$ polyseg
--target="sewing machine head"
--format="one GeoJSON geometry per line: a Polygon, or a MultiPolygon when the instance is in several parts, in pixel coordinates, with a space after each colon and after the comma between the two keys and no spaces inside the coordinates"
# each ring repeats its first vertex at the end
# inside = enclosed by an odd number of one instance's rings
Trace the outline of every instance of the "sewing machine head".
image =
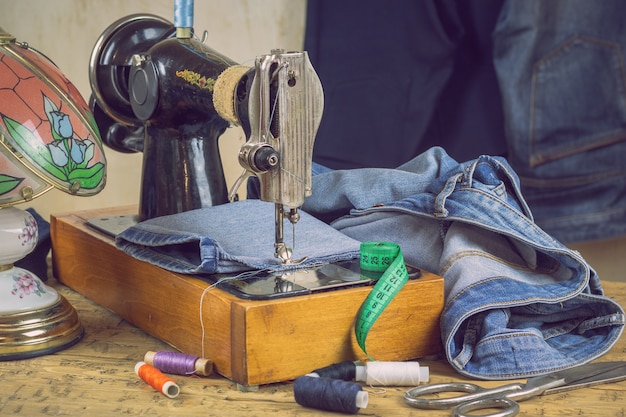
{"type": "Polygon", "coordinates": [[[276,257],[286,262],[291,262],[291,253],[284,243],[282,230],[284,214],[293,225],[300,219],[297,210],[311,193],[311,172],[313,144],[323,111],[323,93],[321,84],[305,52],[286,52],[276,49],[270,54],[257,57],[254,69],[245,73],[240,79],[236,76],[244,71],[241,67],[231,67],[223,72],[216,82],[214,96],[215,108],[221,116],[232,123],[242,125],[249,140],[240,148],[239,161],[244,170],[228,196],[231,200],[243,180],[253,175],[259,179],[261,200],[275,203],[276,217],[276,257]]]}
{"type": "Polygon", "coordinates": [[[216,52],[194,37],[188,22],[181,26],[150,15],[133,15],[114,23],[102,35],[95,46],[90,63],[90,79],[93,93],[91,104],[105,143],[115,149],[126,152],[143,152],[143,165],[139,220],[225,203],[234,200],[238,189],[248,177],[256,176],[260,185],[260,199],[275,204],[276,230],[275,237],[276,257],[286,263],[291,262],[291,252],[283,241],[283,220],[286,216],[293,225],[299,220],[298,209],[311,193],[311,172],[313,144],[323,111],[323,90],[306,52],[288,52],[276,50],[256,58],[254,67],[245,67],[216,52]],[[244,170],[231,191],[227,192],[217,141],[229,125],[241,126],[247,138],[239,153],[239,162],[244,170]]]}

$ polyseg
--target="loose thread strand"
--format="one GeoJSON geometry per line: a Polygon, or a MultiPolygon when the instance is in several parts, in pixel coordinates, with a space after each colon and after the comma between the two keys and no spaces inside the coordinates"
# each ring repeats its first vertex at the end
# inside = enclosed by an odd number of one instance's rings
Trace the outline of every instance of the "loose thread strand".
{"type": "Polygon", "coordinates": [[[265,271],[261,270],[256,271],[247,271],[237,275],[229,277],[220,278],[219,280],[205,288],[202,293],[199,302],[199,318],[201,329],[201,356],[205,358],[205,334],[204,313],[203,308],[205,295],[220,284],[224,282],[249,278],[253,277],[265,271]]]}

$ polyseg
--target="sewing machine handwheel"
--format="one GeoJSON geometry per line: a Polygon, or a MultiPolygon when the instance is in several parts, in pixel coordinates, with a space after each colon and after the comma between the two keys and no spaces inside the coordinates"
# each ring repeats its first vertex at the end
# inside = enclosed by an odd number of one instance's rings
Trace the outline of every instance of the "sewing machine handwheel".
{"type": "Polygon", "coordinates": [[[143,125],[140,126],[128,125],[117,122],[108,116],[95,101],[91,95],[89,103],[93,116],[100,131],[103,143],[110,148],[123,153],[134,153],[143,151],[144,131],[145,130],[143,125]]]}
{"type": "MultiPolygon", "coordinates": [[[[93,113],[98,113],[97,122],[103,137],[107,137],[109,128],[117,123],[130,126],[129,132],[134,132],[142,126],[143,122],[135,117],[129,98],[129,75],[131,67],[132,58],[134,54],[146,52],[150,47],[164,39],[175,36],[175,28],[172,23],[160,17],[148,14],[135,14],[120,19],[112,24],[101,34],[92,51],[89,66],[89,77],[93,97],[91,105],[93,113]]],[[[113,148],[125,152],[134,152],[138,149],[124,149],[124,141],[117,138],[111,141],[113,148]]],[[[130,142],[137,148],[136,140],[131,138],[130,142]]],[[[119,136],[119,131],[114,133],[119,136]]]]}

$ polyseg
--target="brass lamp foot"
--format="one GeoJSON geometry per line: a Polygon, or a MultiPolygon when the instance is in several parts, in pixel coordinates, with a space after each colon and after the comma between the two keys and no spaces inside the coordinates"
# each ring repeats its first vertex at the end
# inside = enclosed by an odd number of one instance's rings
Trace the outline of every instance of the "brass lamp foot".
{"type": "Polygon", "coordinates": [[[0,314],[0,361],[24,359],[53,353],[71,346],[78,342],[84,334],[84,329],[80,322],[76,311],[64,297],[59,295],[57,301],[50,306],[27,311],[22,311],[5,314],[0,314]]]}

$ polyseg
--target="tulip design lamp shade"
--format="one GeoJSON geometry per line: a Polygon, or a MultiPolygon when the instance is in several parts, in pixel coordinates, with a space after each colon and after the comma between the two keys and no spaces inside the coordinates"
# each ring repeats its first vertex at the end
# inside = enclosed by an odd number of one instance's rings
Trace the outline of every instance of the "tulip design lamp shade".
{"type": "Polygon", "coordinates": [[[14,360],[51,353],[72,345],[80,340],[84,331],[75,310],[61,295],[28,270],[13,265],[35,249],[38,239],[37,223],[30,213],[16,207],[54,188],[79,196],[90,196],[102,190],[106,180],[106,161],[98,129],[87,104],[77,90],[52,62],[39,52],[24,43],[20,43],[0,28],[0,360],[14,360]]]}

